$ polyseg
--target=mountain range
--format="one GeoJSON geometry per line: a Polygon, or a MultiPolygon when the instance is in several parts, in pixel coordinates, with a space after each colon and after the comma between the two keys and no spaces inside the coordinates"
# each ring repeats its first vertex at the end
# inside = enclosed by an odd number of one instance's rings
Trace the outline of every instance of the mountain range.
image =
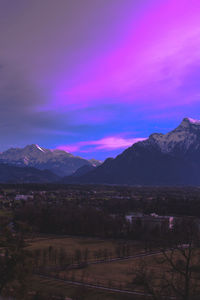
{"type": "Polygon", "coordinates": [[[91,184],[117,184],[140,185],[200,185],[200,121],[190,118],[184,118],[178,127],[166,134],[156,133],[150,135],[148,139],[137,143],[128,148],[115,158],[108,158],[102,163],[96,160],[87,160],[73,155],[61,150],[51,150],[43,148],[37,145],[29,145],[23,148],[12,148],[0,154],[0,182],[53,182],[91,184]]]}
{"type": "Polygon", "coordinates": [[[185,117],[179,126],[167,134],[155,133],[149,136],[149,138],[143,141],[137,143],[125,150],[122,154],[118,155],[115,159],[109,158],[100,166],[92,170],[85,174],[75,178],[68,177],[63,180],[67,182],[113,184],[146,185],[200,185],[200,121],[185,117]]]}
{"type": "Polygon", "coordinates": [[[49,170],[58,176],[62,177],[73,174],[78,169],[86,165],[91,166],[97,166],[101,164],[101,162],[95,159],[87,160],[77,156],[72,155],[72,154],[65,151],[56,149],[57,150],[52,150],[43,148],[36,144],[32,144],[27,146],[23,148],[11,148],[4,152],[0,153],[0,162],[15,166],[22,167],[32,167],[41,170],[49,170]]]}

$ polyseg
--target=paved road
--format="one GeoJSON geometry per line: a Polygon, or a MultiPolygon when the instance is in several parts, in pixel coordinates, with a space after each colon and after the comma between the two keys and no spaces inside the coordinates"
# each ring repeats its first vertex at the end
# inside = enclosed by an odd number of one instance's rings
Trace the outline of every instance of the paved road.
{"type": "Polygon", "coordinates": [[[121,290],[123,289],[110,288],[99,285],[97,285],[86,283],[75,281],[60,279],[49,276],[43,275],[39,275],[41,278],[48,279],[55,281],[62,282],[64,283],[73,285],[78,286],[83,286],[85,287],[98,289],[107,291],[120,293],[127,294],[143,296],[153,297],[149,294],[148,294],[141,292],[137,291],[121,290]]]}
{"type": "MultiPolygon", "coordinates": [[[[153,256],[156,255],[161,254],[164,252],[161,250],[156,250],[158,251],[154,251],[148,252],[140,253],[130,256],[124,257],[110,258],[112,259],[103,260],[89,261],[88,260],[87,265],[96,264],[109,263],[119,261],[123,261],[131,259],[137,259],[137,258],[153,256]]],[[[184,248],[182,249],[188,248],[188,245],[179,245],[178,248],[184,248]]],[[[166,252],[177,249],[175,248],[169,248],[164,250],[166,252]]],[[[77,267],[80,265],[76,264],[74,264],[70,266],[77,267]]]]}
{"type": "MultiPolygon", "coordinates": [[[[126,294],[149,297],[150,298],[152,298],[152,295],[150,294],[138,291],[133,291],[121,289],[105,287],[104,286],[92,284],[75,281],[60,279],[49,276],[37,274],[42,278],[47,279],[55,281],[61,282],[72,285],[77,286],[82,286],[95,289],[104,290],[109,292],[113,292],[117,293],[126,294]]],[[[177,298],[173,297],[169,297],[167,298],[173,300],[177,298]]]]}
{"type": "MultiPolygon", "coordinates": [[[[110,258],[112,259],[103,260],[89,261],[85,264],[90,265],[95,264],[110,263],[118,261],[125,261],[131,259],[135,259],[143,257],[152,256],[159,254],[163,253],[161,252],[163,251],[158,250],[156,251],[155,251],[143,253],[136,254],[131,256],[124,257],[110,258]]],[[[72,267],[76,268],[80,266],[79,264],[74,264],[70,266],[68,267],[70,268],[72,267]]]]}

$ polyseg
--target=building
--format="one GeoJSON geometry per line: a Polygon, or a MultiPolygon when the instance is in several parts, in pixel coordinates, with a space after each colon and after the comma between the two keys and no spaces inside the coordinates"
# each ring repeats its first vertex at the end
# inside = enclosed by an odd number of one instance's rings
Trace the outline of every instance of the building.
{"type": "Polygon", "coordinates": [[[31,199],[31,200],[35,197],[32,195],[21,195],[19,194],[15,196],[15,200],[17,201],[24,200],[26,201],[31,199]]]}

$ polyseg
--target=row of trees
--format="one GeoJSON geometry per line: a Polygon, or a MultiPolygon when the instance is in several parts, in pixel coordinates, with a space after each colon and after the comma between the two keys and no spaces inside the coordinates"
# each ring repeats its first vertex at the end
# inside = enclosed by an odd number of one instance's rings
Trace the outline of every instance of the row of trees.
{"type": "Polygon", "coordinates": [[[62,247],[58,248],[51,245],[42,249],[38,248],[39,249],[32,250],[32,254],[34,265],[36,271],[41,271],[46,269],[53,270],[53,269],[60,270],[65,270],[75,266],[80,267],[86,266],[90,261],[105,261],[109,260],[113,258],[123,258],[135,254],[135,245],[130,243],[120,242],[122,243],[117,243],[113,251],[107,248],[100,248],[92,251],[88,248],[82,249],[81,248],[75,249],[73,253],[68,253],[66,248],[62,247]]]}
{"type": "Polygon", "coordinates": [[[88,206],[79,206],[68,202],[60,204],[50,205],[42,202],[38,203],[30,202],[32,203],[26,203],[23,207],[17,208],[14,212],[15,215],[14,220],[16,230],[26,233],[58,234],[86,236],[106,238],[110,238],[140,240],[151,240],[156,238],[160,239],[162,236],[170,233],[169,226],[144,226],[140,219],[133,223],[129,222],[124,215],[118,215],[107,213],[103,209],[98,209],[88,206]]]}

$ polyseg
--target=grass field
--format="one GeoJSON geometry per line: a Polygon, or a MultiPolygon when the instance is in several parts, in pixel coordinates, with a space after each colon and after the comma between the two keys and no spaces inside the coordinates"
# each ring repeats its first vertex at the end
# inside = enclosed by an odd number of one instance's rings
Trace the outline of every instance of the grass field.
{"type": "MultiPolygon", "coordinates": [[[[170,268],[170,263],[160,261],[164,258],[163,254],[156,254],[156,255],[111,262],[108,261],[97,264],[87,264],[83,266],[79,265],[72,269],[68,268],[60,269],[48,269],[48,275],[52,277],[68,280],[86,283],[113,288],[144,292],[144,287],[136,280],[138,272],[143,263],[152,276],[154,285],[158,286],[163,274],[170,277],[171,273],[167,272],[170,268]]],[[[33,251],[39,248],[44,249],[52,245],[56,248],[64,247],[69,254],[73,256],[75,249],[89,249],[90,253],[89,259],[94,260],[93,252],[106,249],[116,257],[115,249],[118,245],[117,241],[87,238],[71,237],[47,237],[45,238],[38,238],[29,242],[27,249],[33,251]]],[[[122,299],[126,300],[133,299],[137,299],[135,296],[133,297],[123,294],[114,294],[110,292],[105,292],[97,289],[71,286],[69,284],[56,281],[52,279],[48,280],[43,278],[35,277],[34,286],[39,289],[43,286],[51,290],[52,288],[52,293],[56,293],[61,292],[65,295],[77,299],[74,295],[88,295],[80,298],[81,299],[95,300],[98,299],[122,299]]],[[[174,261],[182,264],[184,258],[179,250],[176,250],[173,255],[174,261]]],[[[133,253],[137,254],[142,252],[142,247],[138,244],[132,243],[133,253]]],[[[192,265],[196,265],[199,261],[199,250],[197,249],[192,265]]],[[[171,255],[172,251],[169,251],[169,255],[171,255]]],[[[138,298],[143,300],[141,296],[138,298]]]]}
{"type": "MultiPolygon", "coordinates": [[[[147,258],[129,259],[129,260],[113,262],[109,263],[109,262],[105,263],[89,265],[86,268],[80,269],[69,270],[64,272],[60,272],[59,276],[62,278],[66,278],[70,280],[87,282],[88,283],[118,288],[128,289],[132,290],[136,288],[132,283],[135,277],[135,275],[142,261],[152,268],[155,272],[159,270],[160,266],[155,262],[155,257],[145,257],[147,258]]],[[[141,287],[138,289],[141,290],[141,287]]],[[[158,259],[158,254],[157,257],[158,259]]]]}
{"type": "MultiPolygon", "coordinates": [[[[64,272],[60,272],[60,276],[79,281],[85,280],[85,282],[103,285],[113,287],[126,287],[132,282],[132,265],[134,262],[130,263],[129,261],[106,263],[95,265],[89,265],[83,269],[75,269],[64,272]]],[[[35,251],[38,249],[47,249],[50,245],[57,249],[64,248],[69,255],[73,256],[77,248],[82,250],[89,249],[88,261],[95,260],[95,253],[97,252],[102,253],[102,257],[97,259],[105,258],[103,256],[103,252],[106,248],[109,255],[109,257],[116,257],[116,247],[118,247],[120,242],[112,240],[105,240],[92,238],[70,237],[62,237],[49,236],[45,237],[39,237],[32,239],[27,239],[26,241],[28,250],[35,251]]],[[[56,295],[60,293],[72,298],[79,294],[83,295],[80,300],[85,299],[91,300],[106,299],[110,300],[117,299],[115,300],[121,299],[128,300],[134,298],[129,295],[120,295],[99,290],[71,286],[56,281],[43,279],[35,276],[33,282],[33,289],[51,292],[56,295]]],[[[131,254],[135,254],[143,252],[142,246],[138,243],[131,242],[131,254]]]]}
{"type": "MultiPolygon", "coordinates": [[[[65,249],[68,256],[73,256],[78,249],[82,251],[83,254],[86,249],[88,250],[88,260],[104,259],[106,250],[106,254],[109,258],[113,258],[117,257],[116,248],[122,246],[123,242],[118,241],[114,240],[106,240],[93,238],[71,237],[55,237],[45,237],[30,239],[25,240],[28,244],[27,249],[33,251],[37,249],[42,249],[46,248],[46,249],[50,246],[52,246],[58,250],[61,248],[65,249]]],[[[142,246],[138,243],[134,242],[129,242],[130,248],[130,253],[131,255],[143,252],[142,246]]]]}
{"type": "Polygon", "coordinates": [[[75,287],[64,283],[49,279],[42,279],[38,276],[34,276],[34,277],[31,284],[32,285],[32,289],[36,291],[42,291],[45,295],[45,293],[59,296],[59,295],[63,295],[67,298],[75,299],[79,300],[134,300],[142,300],[145,298],[144,297],[132,295],[125,294],[121,294],[110,292],[103,291],[90,288],[79,287],[75,287]]]}

